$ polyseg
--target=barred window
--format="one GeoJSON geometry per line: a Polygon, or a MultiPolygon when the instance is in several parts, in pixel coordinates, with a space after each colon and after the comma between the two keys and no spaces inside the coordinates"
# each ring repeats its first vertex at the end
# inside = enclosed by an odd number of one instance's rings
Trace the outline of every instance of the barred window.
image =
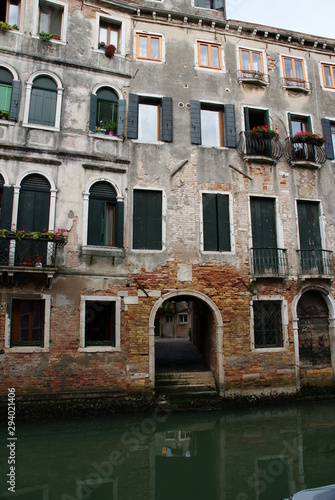
{"type": "Polygon", "coordinates": [[[273,301],[268,300],[264,301],[256,301],[253,303],[254,319],[254,338],[255,348],[260,348],[283,347],[283,341],[282,320],[281,307],[282,303],[279,301],[273,301]]]}

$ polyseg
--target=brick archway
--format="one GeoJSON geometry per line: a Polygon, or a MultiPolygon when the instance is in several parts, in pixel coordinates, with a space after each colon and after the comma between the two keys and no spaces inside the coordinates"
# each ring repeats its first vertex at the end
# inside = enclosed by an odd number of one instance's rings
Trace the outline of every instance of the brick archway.
{"type": "Polygon", "coordinates": [[[187,297],[196,300],[200,300],[206,304],[212,313],[214,318],[215,326],[216,361],[216,368],[215,379],[220,395],[224,395],[224,375],[223,364],[224,360],[223,351],[223,322],[221,314],[215,303],[208,297],[204,294],[193,290],[183,289],[168,292],[158,299],[151,311],[149,319],[149,375],[150,387],[155,388],[155,346],[154,342],[155,332],[155,320],[158,309],[162,306],[163,302],[170,300],[177,297],[187,297]]]}

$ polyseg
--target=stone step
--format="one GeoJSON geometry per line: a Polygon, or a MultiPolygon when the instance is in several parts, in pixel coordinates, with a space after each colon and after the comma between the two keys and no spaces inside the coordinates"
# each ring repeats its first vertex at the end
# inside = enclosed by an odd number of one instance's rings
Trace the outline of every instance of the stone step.
{"type": "Polygon", "coordinates": [[[212,372],[208,371],[203,371],[201,372],[183,372],[181,373],[173,372],[158,373],[156,376],[155,385],[156,393],[161,394],[178,393],[203,395],[217,395],[214,378],[212,372]]]}

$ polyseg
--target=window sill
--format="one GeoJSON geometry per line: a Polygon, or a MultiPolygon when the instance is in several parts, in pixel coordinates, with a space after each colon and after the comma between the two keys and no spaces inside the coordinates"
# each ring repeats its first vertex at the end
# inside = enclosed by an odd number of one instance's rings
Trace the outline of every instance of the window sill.
{"type": "Polygon", "coordinates": [[[196,65],[195,69],[203,71],[207,71],[212,72],[214,71],[219,72],[223,72],[223,68],[209,67],[205,67],[197,65],[196,65]]]}
{"type": "Polygon", "coordinates": [[[46,42],[40,39],[40,37],[36,34],[31,36],[33,37],[31,38],[37,39],[42,41],[40,42],[49,43],[47,42],[58,45],[63,45],[64,47],[67,43],[66,40],[51,39],[46,42]]]}
{"type": "Polygon", "coordinates": [[[92,132],[92,131],[88,134],[91,136],[97,139],[106,140],[118,141],[122,141],[123,139],[120,137],[116,135],[100,134],[96,132],[92,132]]]}
{"type": "Polygon", "coordinates": [[[125,254],[125,250],[123,248],[111,247],[96,246],[90,245],[84,246],[84,244],[81,248],[81,253],[83,257],[97,256],[102,257],[109,257],[109,258],[113,257],[124,258],[125,254]]]}
{"type": "Polygon", "coordinates": [[[309,94],[311,93],[311,89],[309,89],[305,87],[296,86],[292,85],[293,86],[288,85],[284,85],[282,88],[285,90],[296,92],[298,93],[309,94]]]}
{"type": "Polygon", "coordinates": [[[79,347],[78,352],[90,353],[103,352],[121,352],[121,347],[101,346],[94,346],[90,347],[79,347]]]}
{"type": "Polygon", "coordinates": [[[314,169],[320,169],[322,165],[321,164],[306,160],[303,160],[299,161],[293,161],[290,163],[291,167],[300,167],[314,169]]]}
{"type": "Polygon", "coordinates": [[[159,145],[163,145],[166,143],[162,141],[146,141],[138,139],[133,139],[134,144],[135,143],[142,144],[159,145]]]}
{"type": "Polygon", "coordinates": [[[252,347],[251,352],[252,350],[252,354],[257,353],[264,353],[281,352],[286,352],[288,351],[288,347],[280,347],[262,348],[258,348],[252,347]]]}
{"type": "Polygon", "coordinates": [[[0,124],[2,125],[13,126],[17,123],[16,122],[8,119],[1,119],[0,117],[0,124]]]}
{"type": "Polygon", "coordinates": [[[225,146],[217,146],[211,145],[199,144],[200,147],[210,149],[225,150],[227,150],[230,149],[225,146]]]}
{"type": "Polygon", "coordinates": [[[7,353],[18,353],[22,354],[23,353],[27,354],[34,353],[38,353],[49,352],[49,347],[6,347],[6,349],[5,349],[7,353]]]}
{"type": "Polygon", "coordinates": [[[135,254],[142,253],[148,254],[151,253],[161,253],[166,249],[164,248],[162,249],[132,249],[132,252],[137,253],[135,254]]]}
{"type": "Polygon", "coordinates": [[[247,77],[249,78],[239,78],[238,81],[239,84],[250,84],[251,86],[262,87],[267,87],[269,86],[269,82],[266,82],[265,80],[257,78],[253,78],[247,77]]]}
{"type": "Polygon", "coordinates": [[[22,127],[25,127],[33,129],[37,129],[46,131],[59,132],[60,130],[60,128],[59,127],[55,127],[47,126],[36,124],[26,123],[22,123],[22,127]]]}

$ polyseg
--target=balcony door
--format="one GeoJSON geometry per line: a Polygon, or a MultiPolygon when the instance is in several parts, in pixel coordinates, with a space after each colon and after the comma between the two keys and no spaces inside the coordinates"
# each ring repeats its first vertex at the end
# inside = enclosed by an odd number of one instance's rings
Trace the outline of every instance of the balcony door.
{"type": "Polygon", "coordinates": [[[302,273],[317,272],[323,275],[323,267],[322,244],[319,219],[319,203],[310,201],[298,201],[297,205],[298,211],[299,234],[300,244],[300,261],[302,273]]]}
{"type": "Polygon", "coordinates": [[[244,107],[244,115],[246,138],[246,151],[247,155],[260,156],[272,156],[272,141],[261,136],[261,134],[256,138],[249,135],[249,131],[256,127],[270,125],[270,119],[268,110],[264,110],[244,107]]]}
{"type": "MultiPolygon", "coordinates": [[[[50,185],[46,178],[37,174],[33,174],[24,178],[21,184],[19,199],[17,226],[18,230],[26,229],[29,231],[43,232],[48,229],[49,225],[50,197],[50,185]]],[[[15,259],[17,265],[34,265],[37,257],[41,257],[42,265],[45,266],[47,262],[47,251],[48,241],[44,242],[24,239],[16,241],[16,254],[15,259]]]]}
{"type": "Polygon", "coordinates": [[[253,271],[257,274],[276,274],[278,271],[278,257],[277,240],[276,223],[275,200],[271,198],[262,198],[252,197],[250,200],[251,213],[252,235],[253,247],[252,251],[253,265],[253,271]]]}

